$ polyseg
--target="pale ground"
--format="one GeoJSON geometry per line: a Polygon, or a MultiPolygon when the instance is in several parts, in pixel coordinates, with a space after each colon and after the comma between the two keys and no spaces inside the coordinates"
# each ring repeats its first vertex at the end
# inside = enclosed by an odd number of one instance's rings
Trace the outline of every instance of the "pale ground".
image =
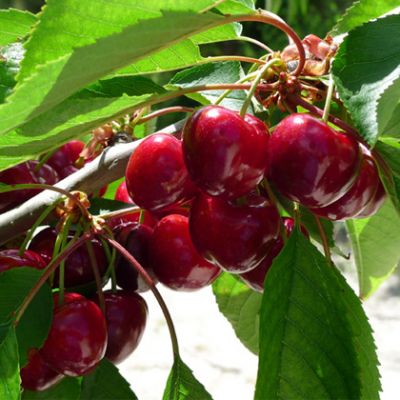
{"type": "MultiPolygon", "coordinates": [[[[248,351],[237,339],[229,323],[219,312],[210,287],[194,293],[177,293],[161,287],[162,293],[171,311],[176,327],[180,344],[182,357],[211,394],[215,400],[252,400],[257,368],[257,358],[248,351]]],[[[121,372],[131,384],[133,389],[140,400],[160,400],[171,365],[172,356],[168,332],[159,308],[151,295],[146,292],[145,297],[149,305],[150,315],[144,336],[138,349],[129,359],[120,365],[121,372]]],[[[365,309],[374,330],[381,367],[383,393],[381,395],[382,400],[399,400],[398,384],[400,379],[400,281],[399,276],[394,275],[382,286],[374,296],[365,302],[365,309]]]]}

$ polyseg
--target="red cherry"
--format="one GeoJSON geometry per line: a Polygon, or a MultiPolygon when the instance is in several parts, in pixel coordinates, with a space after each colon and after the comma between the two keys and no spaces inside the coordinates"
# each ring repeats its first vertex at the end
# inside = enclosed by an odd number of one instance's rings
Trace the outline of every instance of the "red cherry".
{"type": "MultiPolygon", "coordinates": [[[[284,245],[283,237],[279,237],[274,241],[272,242],[267,254],[266,258],[261,262],[261,264],[254,269],[250,271],[240,274],[240,278],[251,288],[256,291],[263,292],[264,288],[264,283],[266,275],[270,268],[274,259],[281,251],[284,245]]],[[[287,237],[291,236],[294,226],[294,220],[291,218],[284,217],[286,218],[282,218],[287,237]]],[[[309,239],[309,234],[307,230],[301,225],[301,230],[304,235],[309,239]]]]}
{"type": "MultiPolygon", "coordinates": [[[[93,271],[88,251],[86,245],[83,244],[65,259],[65,279],[64,281],[65,287],[72,287],[82,285],[94,281],[93,271]]],[[[51,260],[54,246],[57,234],[54,228],[46,228],[33,238],[32,242],[30,243],[29,248],[37,252],[48,262],[51,260]]],[[[107,259],[101,244],[97,239],[91,241],[96,258],[99,271],[102,276],[105,272],[107,267],[107,259]]],[[[54,282],[56,288],[58,285],[58,269],[56,270],[54,282]]],[[[69,232],[67,241],[73,239],[73,233],[69,232]]]]}
{"type": "Polygon", "coordinates": [[[332,203],[345,194],[353,183],[355,178],[359,163],[359,145],[354,139],[332,129],[325,123],[307,114],[292,114],[284,119],[279,123],[270,139],[268,148],[269,168],[269,176],[279,191],[290,199],[301,203],[307,207],[324,207],[332,203]]]}
{"type": "Polygon", "coordinates": [[[142,337],[146,324],[148,309],[145,300],[137,293],[125,291],[117,291],[115,294],[107,290],[104,294],[106,309],[106,317],[108,332],[108,342],[105,357],[115,364],[118,364],[125,360],[137,347],[142,337]]]}
{"type": "Polygon", "coordinates": [[[271,241],[277,238],[279,233],[279,214],[275,206],[271,205],[267,199],[257,195],[248,196],[244,205],[236,205],[221,198],[211,197],[202,194],[194,202],[191,210],[190,221],[190,230],[193,242],[202,256],[208,260],[217,264],[228,272],[237,273],[248,271],[259,265],[266,255],[271,241]]]}
{"type": "Polygon", "coordinates": [[[334,202],[327,206],[322,208],[310,209],[313,213],[331,220],[343,220],[353,218],[363,210],[370,202],[374,196],[380,182],[378,172],[373,158],[370,152],[362,145],[363,154],[359,172],[355,181],[349,190],[344,195],[334,202]]]}
{"type": "Polygon", "coordinates": [[[48,336],[43,347],[40,351],[41,356],[48,365],[59,373],[69,376],[81,376],[91,371],[103,357],[105,353],[107,344],[107,329],[105,319],[100,309],[95,303],[84,298],[76,298],[76,299],[55,307],[52,325],[48,336]]]}
{"type": "Polygon", "coordinates": [[[62,179],[74,172],[76,172],[78,169],[74,164],[76,160],[78,160],[81,152],[85,146],[84,142],[77,140],[73,140],[61,146],[57,151],[56,150],[46,162],[54,168],[62,179]]]}
{"type": "Polygon", "coordinates": [[[135,204],[142,208],[152,211],[161,209],[189,198],[193,195],[193,187],[183,161],[181,142],[173,136],[166,134],[155,134],[148,137],[142,142],[131,156],[128,163],[125,176],[128,192],[135,204]]]}
{"type": "Polygon", "coordinates": [[[25,250],[23,254],[19,256],[19,249],[7,249],[3,250],[0,250],[0,273],[10,269],[17,267],[32,267],[38,269],[44,269],[47,265],[44,259],[40,255],[33,251],[29,250],[25,250]]]}
{"type": "MultiPolygon", "coordinates": [[[[59,178],[58,173],[50,166],[44,163],[37,171],[36,169],[38,165],[38,161],[27,161],[6,170],[0,172],[0,182],[8,185],[30,183],[42,183],[52,185],[58,182],[59,178]]],[[[0,193],[0,212],[6,211],[24,202],[39,193],[42,190],[30,189],[25,190],[19,190],[14,192],[0,193]]]]}
{"type": "Polygon", "coordinates": [[[21,382],[22,388],[33,391],[43,391],[53,386],[61,380],[63,376],[49,367],[43,360],[40,354],[37,350],[31,350],[29,354],[29,360],[27,365],[20,370],[21,382]]]}
{"type": "Polygon", "coordinates": [[[134,203],[132,199],[129,195],[126,184],[126,182],[124,179],[118,187],[115,194],[115,200],[131,204],[135,204],[134,203]]]}
{"type": "Polygon", "coordinates": [[[244,119],[235,112],[220,106],[206,106],[195,112],[186,122],[183,132],[183,149],[185,162],[191,177],[197,186],[211,196],[223,196],[227,198],[235,198],[246,194],[255,188],[262,179],[267,167],[267,150],[269,137],[266,125],[255,117],[247,114],[244,119]]]}
{"type": "Polygon", "coordinates": [[[364,218],[369,217],[373,215],[377,212],[384,202],[386,198],[386,193],[381,181],[379,181],[378,186],[378,187],[374,196],[373,197],[364,209],[358,214],[357,214],[356,218],[364,218]]]}
{"type": "MultiPolygon", "coordinates": [[[[153,229],[145,225],[131,224],[121,230],[116,237],[117,241],[127,249],[138,261],[154,280],[157,280],[153,271],[150,265],[149,256],[149,244],[153,229]]],[[[147,291],[149,288],[148,286],[137,272],[121,254],[116,264],[116,276],[118,286],[124,289],[141,292],[147,291]]]]}
{"type": "Polygon", "coordinates": [[[183,291],[190,291],[202,288],[212,283],[221,272],[220,268],[208,262],[202,258],[193,245],[189,232],[188,218],[181,215],[172,214],[163,218],[156,226],[150,241],[150,254],[151,264],[156,275],[160,282],[172,289],[183,291]]]}

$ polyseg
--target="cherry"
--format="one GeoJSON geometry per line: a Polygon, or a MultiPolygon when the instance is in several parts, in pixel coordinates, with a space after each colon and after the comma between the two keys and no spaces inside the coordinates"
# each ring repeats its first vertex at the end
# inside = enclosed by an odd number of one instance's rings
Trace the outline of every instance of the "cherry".
{"type": "Polygon", "coordinates": [[[31,350],[29,353],[29,360],[27,365],[20,370],[21,382],[22,388],[33,391],[43,391],[53,386],[60,381],[63,377],[63,375],[57,372],[52,369],[44,362],[42,357],[37,350],[31,350]]]}
{"type": "Polygon", "coordinates": [[[0,250],[0,273],[13,268],[18,267],[32,267],[38,269],[44,269],[47,265],[44,259],[40,255],[33,251],[29,250],[25,250],[21,256],[19,253],[19,249],[6,249],[4,250],[0,250]]]}
{"type": "Polygon", "coordinates": [[[48,336],[40,352],[43,359],[48,365],[56,371],[67,376],[81,376],[93,370],[105,354],[107,343],[107,330],[105,318],[100,309],[94,302],[86,299],[79,295],[74,294],[70,297],[66,296],[66,302],[62,305],[56,305],[55,307],[52,325],[48,336]]]}
{"type": "MultiPolygon", "coordinates": [[[[0,182],[10,185],[18,184],[37,183],[43,183],[51,185],[55,184],[60,179],[57,173],[51,166],[44,164],[38,169],[36,169],[38,165],[38,161],[27,161],[6,170],[0,172],[0,182]]],[[[0,212],[6,211],[24,202],[39,193],[42,190],[30,189],[20,190],[14,192],[0,193],[0,212]]]]}
{"type": "Polygon", "coordinates": [[[138,147],[129,159],[125,175],[128,192],[133,201],[140,207],[152,211],[158,210],[171,205],[182,201],[193,196],[194,187],[188,175],[183,159],[181,141],[172,136],[167,134],[155,134],[146,138],[138,147]]]}
{"type": "MultiPolygon", "coordinates": [[[[149,244],[153,229],[143,224],[139,225],[134,223],[126,226],[120,231],[116,237],[117,241],[127,249],[137,260],[149,274],[152,278],[156,279],[155,275],[149,261],[149,244]]],[[[123,256],[120,256],[116,264],[116,276],[118,286],[124,289],[141,292],[147,291],[149,288],[148,286],[137,272],[123,256]]]]}
{"type": "Polygon", "coordinates": [[[279,123],[270,139],[268,148],[269,170],[269,176],[279,191],[290,199],[301,203],[307,207],[324,207],[334,202],[346,193],[354,182],[359,163],[359,145],[354,139],[332,129],[325,123],[307,114],[292,114],[284,119],[279,123]]]}
{"type": "Polygon", "coordinates": [[[145,300],[137,293],[125,291],[118,291],[115,293],[107,290],[104,294],[106,309],[106,317],[108,333],[108,342],[105,357],[115,364],[121,363],[136,349],[142,337],[146,324],[148,309],[145,300]]]}
{"type": "MultiPolygon", "coordinates": [[[[85,245],[83,244],[65,259],[65,274],[64,281],[65,287],[72,287],[82,285],[94,281],[94,276],[89,254],[85,245]]],[[[37,252],[48,262],[51,260],[54,246],[57,234],[56,230],[52,228],[47,228],[38,233],[33,239],[29,246],[29,248],[37,252]]],[[[97,239],[92,239],[91,243],[92,243],[100,274],[103,275],[107,267],[107,260],[101,244],[97,239]]],[[[58,269],[55,274],[54,285],[58,288],[58,269]]],[[[73,239],[73,232],[69,232],[67,241],[73,239]]]]}
{"type": "MultiPolygon", "coordinates": [[[[280,253],[284,246],[284,240],[281,236],[274,240],[271,244],[269,249],[267,255],[260,265],[253,269],[240,275],[240,278],[251,288],[256,291],[263,292],[264,288],[264,283],[266,275],[270,268],[275,257],[280,253]]],[[[285,217],[282,220],[285,230],[287,237],[290,236],[294,228],[294,219],[285,217]]],[[[309,239],[309,234],[307,230],[302,226],[300,228],[303,234],[309,239]]]]}
{"type": "Polygon", "coordinates": [[[195,112],[187,121],[183,130],[183,151],[186,165],[190,175],[197,186],[211,196],[223,196],[227,198],[235,198],[246,194],[255,188],[262,179],[267,167],[267,150],[269,137],[266,125],[255,117],[247,114],[243,119],[235,112],[220,106],[206,106],[195,112]]]}
{"type": "Polygon", "coordinates": [[[75,166],[75,162],[79,159],[81,152],[85,146],[84,142],[77,140],[73,140],[61,146],[57,151],[56,150],[46,162],[54,168],[62,179],[73,173],[79,169],[75,166]]]}
{"type": "Polygon", "coordinates": [[[249,271],[259,265],[266,255],[271,241],[277,238],[279,233],[279,212],[266,198],[252,194],[245,199],[245,204],[239,205],[220,198],[201,195],[194,201],[190,216],[190,230],[193,242],[200,253],[207,260],[215,263],[228,272],[237,273],[249,271]]]}
{"type": "Polygon", "coordinates": [[[358,214],[357,214],[356,218],[365,218],[373,215],[377,212],[384,202],[386,198],[386,193],[381,181],[379,181],[377,190],[376,191],[374,196],[373,197],[363,210],[358,214]]]}
{"type": "Polygon", "coordinates": [[[370,202],[374,196],[380,182],[378,172],[373,158],[369,150],[362,146],[363,155],[362,158],[359,172],[355,181],[348,191],[344,195],[334,202],[327,206],[322,208],[310,209],[313,213],[331,220],[341,220],[353,218],[363,210],[370,202]]]}
{"type": "Polygon", "coordinates": [[[173,214],[165,217],[159,221],[155,228],[150,241],[150,260],[155,274],[160,282],[172,289],[182,291],[190,291],[202,288],[212,283],[221,272],[220,268],[210,263],[203,259],[194,246],[190,236],[188,218],[181,215],[173,214]]]}

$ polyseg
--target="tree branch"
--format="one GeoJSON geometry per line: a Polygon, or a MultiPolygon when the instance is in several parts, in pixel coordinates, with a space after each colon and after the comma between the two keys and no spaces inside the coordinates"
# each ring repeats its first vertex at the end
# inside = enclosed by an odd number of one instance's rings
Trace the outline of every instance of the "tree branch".
{"type": "MultiPolygon", "coordinates": [[[[124,176],[127,163],[131,154],[138,146],[142,140],[138,140],[133,142],[125,144],[117,144],[111,147],[106,148],[101,155],[78,171],[59,182],[55,186],[68,191],[79,190],[87,193],[91,193],[95,192],[107,184],[116,180],[124,176]]],[[[19,206],[11,210],[0,215],[0,244],[22,234],[30,228],[41,214],[45,208],[52,204],[63,195],[45,190],[19,206]]],[[[178,131],[182,128],[184,121],[182,120],[161,130],[160,132],[172,134],[178,131]]],[[[49,217],[51,219],[56,219],[52,212],[49,217]]]]}

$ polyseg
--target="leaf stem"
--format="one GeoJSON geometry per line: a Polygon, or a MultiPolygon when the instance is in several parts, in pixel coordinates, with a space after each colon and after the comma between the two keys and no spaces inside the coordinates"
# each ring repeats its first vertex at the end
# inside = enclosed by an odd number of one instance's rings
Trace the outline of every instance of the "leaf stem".
{"type": "Polygon", "coordinates": [[[168,107],[158,110],[155,111],[142,117],[136,121],[136,125],[148,122],[150,120],[161,116],[170,113],[174,113],[178,112],[189,113],[193,112],[193,108],[189,107],[179,106],[171,106],[173,107],[168,107]]]}
{"type": "Polygon", "coordinates": [[[110,238],[105,236],[104,238],[108,241],[108,243],[121,253],[132,266],[141,276],[148,285],[153,293],[163,312],[169,331],[171,339],[174,359],[177,359],[179,356],[179,349],[177,337],[175,329],[170,313],[166,304],[160,293],[156,287],[154,281],[146,271],[136,259],[120,244],[116,241],[110,238]]]}

